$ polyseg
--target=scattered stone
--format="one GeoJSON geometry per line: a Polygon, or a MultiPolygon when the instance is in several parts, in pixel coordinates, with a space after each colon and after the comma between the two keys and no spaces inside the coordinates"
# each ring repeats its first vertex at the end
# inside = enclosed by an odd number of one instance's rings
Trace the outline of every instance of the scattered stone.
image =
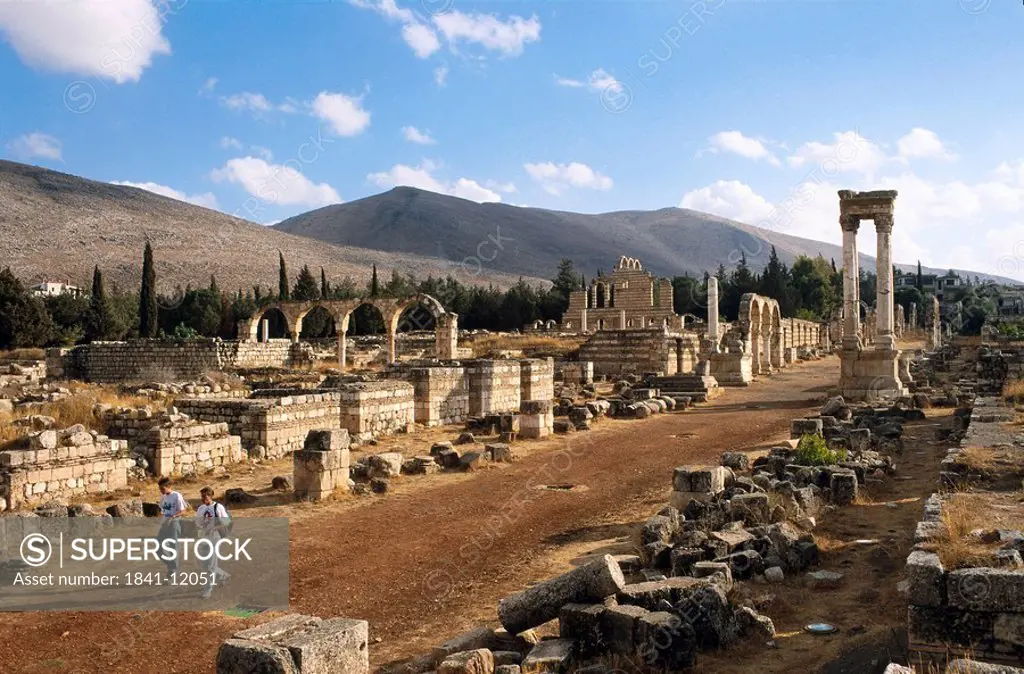
{"type": "Polygon", "coordinates": [[[493,674],[494,670],[493,654],[490,650],[482,648],[474,650],[461,652],[450,655],[441,662],[437,669],[437,674],[493,674]]]}
{"type": "Polygon", "coordinates": [[[292,488],[291,480],[285,476],[275,476],[272,480],[272,488],[277,491],[290,491],[292,488]]]}
{"type": "Polygon", "coordinates": [[[455,441],[455,445],[473,444],[476,442],[475,437],[472,432],[462,432],[455,441]]]}
{"type": "Polygon", "coordinates": [[[546,673],[551,672],[560,674],[568,671],[574,657],[576,644],[572,639],[559,639],[542,640],[531,650],[523,660],[520,666],[522,674],[546,673]]]}
{"type": "Polygon", "coordinates": [[[256,502],[258,497],[247,492],[242,488],[230,488],[225,491],[224,497],[224,501],[231,504],[250,504],[256,502]]]}
{"type": "Polygon", "coordinates": [[[735,471],[745,471],[749,470],[750,461],[747,454],[740,452],[725,452],[722,456],[721,465],[729,468],[735,471]]]}
{"type": "Polygon", "coordinates": [[[841,585],[844,575],[836,572],[822,570],[806,574],[812,589],[835,589],[841,585]]]}

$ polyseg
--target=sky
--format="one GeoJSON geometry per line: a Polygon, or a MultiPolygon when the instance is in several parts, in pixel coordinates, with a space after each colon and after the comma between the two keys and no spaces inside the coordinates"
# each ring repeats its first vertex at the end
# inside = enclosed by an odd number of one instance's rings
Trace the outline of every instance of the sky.
{"type": "MultiPolygon", "coordinates": [[[[683,206],[785,233],[839,244],[837,189],[898,189],[893,244],[896,261],[968,269],[1024,280],[1024,92],[1022,86],[1024,6],[1003,0],[548,0],[544,1],[386,0],[0,0],[0,156],[102,181],[132,185],[266,224],[328,204],[348,202],[404,184],[469,199],[590,213],[683,206]]],[[[859,240],[861,252],[874,253],[873,227],[865,222],[859,240]]]]}

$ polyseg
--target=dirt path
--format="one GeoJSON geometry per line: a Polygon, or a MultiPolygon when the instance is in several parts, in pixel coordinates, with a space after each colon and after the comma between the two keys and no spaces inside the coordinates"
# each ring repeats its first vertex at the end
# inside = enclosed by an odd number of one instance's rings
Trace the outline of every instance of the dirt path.
{"type": "MultiPolygon", "coordinates": [[[[838,376],[837,358],[800,365],[747,388],[727,390],[724,396],[705,408],[638,421],[603,421],[592,431],[551,442],[515,464],[456,479],[426,478],[420,488],[404,488],[354,507],[307,512],[293,524],[291,552],[291,609],[327,617],[341,615],[370,620],[373,661],[378,664],[424,651],[468,627],[494,620],[497,599],[553,572],[568,561],[552,552],[570,542],[603,540],[621,533],[624,525],[642,518],[667,499],[673,466],[690,463],[717,463],[722,451],[752,448],[788,436],[789,421],[816,407],[838,376]],[[572,491],[552,491],[540,487],[553,484],[577,484],[572,491]]],[[[212,672],[219,641],[247,622],[215,614],[173,614],[36,613],[0,615],[0,672],[212,672]]]]}

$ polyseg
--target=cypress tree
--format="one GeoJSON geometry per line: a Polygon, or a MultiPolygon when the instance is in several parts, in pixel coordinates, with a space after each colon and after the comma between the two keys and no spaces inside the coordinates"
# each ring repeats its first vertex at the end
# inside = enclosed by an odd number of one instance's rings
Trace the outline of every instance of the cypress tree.
{"type": "Polygon", "coordinates": [[[321,299],[328,299],[330,295],[330,289],[329,284],[326,277],[325,271],[323,267],[321,267],[321,299]]]}
{"type": "Polygon", "coordinates": [[[370,297],[377,297],[379,294],[379,283],[378,278],[377,269],[375,264],[373,264],[372,271],[371,283],[370,288],[370,297]]]}
{"type": "Polygon", "coordinates": [[[304,265],[300,271],[294,288],[292,293],[292,297],[297,300],[309,301],[318,299],[320,295],[320,290],[317,286],[316,280],[309,269],[308,265],[304,265]]]}
{"type": "Polygon", "coordinates": [[[139,318],[139,337],[144,338],[151,338],[156,337],[158,329],[158,312],[156,292],[156,278],[151,244],[147,241],[145,246],[144,255],[142,281],[140,291],[139,318]]]}
{"type": "Polygon", "coordinates": [[[917,271],[916,286],[919,291],[923,292],[923,280],[922,269],[920,261],[918,261],[917,266],[917,271]]]}
{"type": "Polygon", "coordinates": [[[107,338],[111,329],[112,321],[106,297],[102,273],[95,265],[92,285],[92,289],[86,327],[86,338],[90,341],[101,340],[107,338]]]}
{"type": "Polygon", "coordinates": [[[286,264],[282,253],[279,250],[279,299],[284,300],[288,300],[290,297],[290,292],[287,274],[286,264]]]}

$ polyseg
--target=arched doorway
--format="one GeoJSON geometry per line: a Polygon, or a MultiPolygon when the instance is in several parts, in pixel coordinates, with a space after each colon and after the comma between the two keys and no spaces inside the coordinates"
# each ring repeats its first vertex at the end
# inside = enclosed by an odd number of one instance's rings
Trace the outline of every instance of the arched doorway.
{"type": "Polygon", "coordinates": [[[334,338],[337,332],[334,318],[330,312],[323,306],[318,305],[314,307],[301,318],[301,324],[300,339],[304,341],[317,341],[334,338]]]}
{"type": "Polygon", "coordinates": [[[263,310],[258,310],[255,319],[255,339],[260,342],[266,342],[272,339],[291,339],[291,331],[288,320],[283,312],[278,307],[271,307],[263,310]]]}

